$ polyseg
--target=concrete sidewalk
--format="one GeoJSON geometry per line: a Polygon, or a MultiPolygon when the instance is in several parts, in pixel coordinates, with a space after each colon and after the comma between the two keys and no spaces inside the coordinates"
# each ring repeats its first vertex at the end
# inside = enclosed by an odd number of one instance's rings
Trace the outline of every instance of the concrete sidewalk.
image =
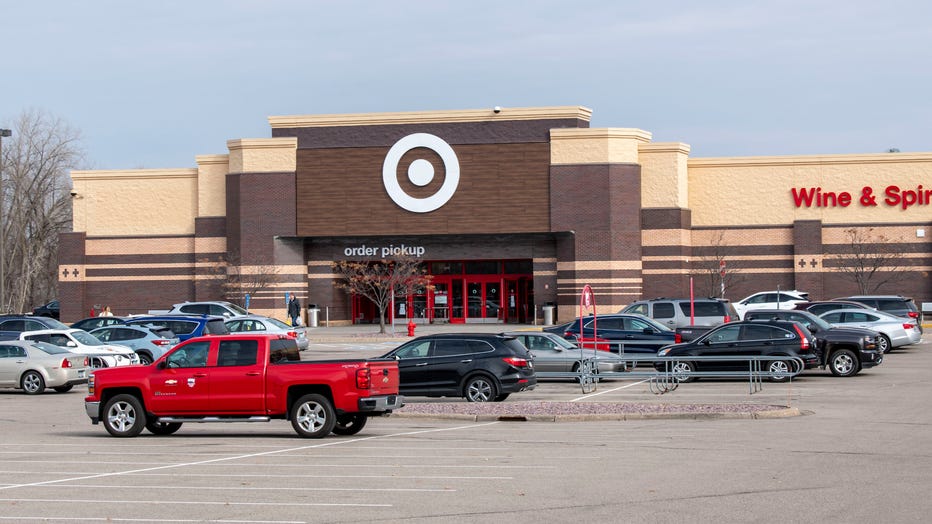
{"type": "MultiPolygon", "coordinates": [[[[312,327],[307,327],[307,337],[311,343],[356,342],[396,342],[401,343],[412,338],[407,335],[407,324],[386,325],[386,334],[379,333],[379,324],[358,324],[346,326],[312,327]]],[[[417,324],[415,331],[415,336],[442,333],[498,333],[506,331],[540,331],[543,326],[526,324],[478,323],[459,324],[438,323],[434,324],[417,324]]]]}

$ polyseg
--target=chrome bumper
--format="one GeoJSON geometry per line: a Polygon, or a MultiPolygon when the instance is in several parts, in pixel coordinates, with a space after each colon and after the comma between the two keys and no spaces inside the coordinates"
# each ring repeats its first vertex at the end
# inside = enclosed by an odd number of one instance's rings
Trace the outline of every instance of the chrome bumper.
{"type": "Polygon", "coordinates": [[[358,408],[360,412],[381,412],[399,409],[404,406],[403,396],[399,395],[389,395],[384,396],[361,398],[358,401],[358,408]]]}
{"type": "Polygon", "coordinates": [[[85,407],[87,415],[91,418],[92,424],[98,424],[100,419],[99,417],[99,413],[100,401],[91,402],[85,401],[85,407]]]}

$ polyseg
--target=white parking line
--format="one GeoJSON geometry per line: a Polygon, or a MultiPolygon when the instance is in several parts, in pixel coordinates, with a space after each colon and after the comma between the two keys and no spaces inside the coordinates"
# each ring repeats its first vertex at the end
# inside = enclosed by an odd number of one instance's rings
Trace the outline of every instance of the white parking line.
{"type": "MultiPolygon", "coordinates": [[[[361,487],[339,488],[317,487],[288,487],[276,486],[272,487],[238,486],[233,487],[221,486],[198,486],[196,490],[201,491],[219,490],[226,492],[237,490],[246,491],[309,491],[332,492],[348,491],[355,492],[457,492],[455,488],[365,488],[361,487]]],[[[57,483],[53,485],[36,486],[43,488],[51,488],[66,487],[112,489],[112,485],[103,484],[99,485],[78,483],[74,484],[57,483]]],[[[190,491],[192,486],[166,485],[133,485],[132,489],[173,490],[181,490],[190,491]]],[[[242,474],[236,477],[244,477],[242,474]]]]}
{"type": "MultiPolygon", "coordinates": [[[[314,479],[381,479],[404,480],[503,480],[507,481],[516,479],[512,476],[484,476],[428,475],[353,475],[303,474],[244,474],[240,473],[232,474],[186,473],[126,473],[125,476],[156,477],[224,478],[234,476],[238,478],[268,478],[273,479],[280,478],[297,479],[301,478],[314,479]]],[[[19,475],[38,475],[42,474],[93,475],[91,472],[57,470],[50,472],[43,472],[32,470],[24,470],[20,471],[10,470],[4,471],[0,470],[0,474],[19,475]]]]}
{"type": "Polygon", "coordinates": [[[604,394],[613,392],[624,389],[644,383],[649,381],[649,379],[644,379],[644,380],[636,382],[623,386],[615,388],[608,390],[602,391],[573,399],[569,402],[574,402],[587,399],[604,394]]]}
{"type": "MultiPolygon", "coordinates": [[[[196,522],[201,523],[246,524],[306,524],[307,521],[277,520],[234,520],[222,519],[218,520],[190,519],[165,519],[161,518],[155,519],[143,519],[108,517],[70,517],[66,518],[62,517],[54,517],[54,521],[97,522],[154,522],[175,524],[196,522]]],[[[33,521],[39,521],[48,522],[52,517],[43,516],[29,517],[22,516],[14,517],[4,517],[0,516],[0,521],[14,521],[18,522],[33,521]]]]}
{"type": "Polygon", "coordinates": [[[107,499],[67,499],[57,498],[51,499],[29,498],[0,498],[0,502],[8,502],[17,504],[34,502],[39,503],[66,503],[85,504],[89,503],[102,505],[107,504],[115,504],[123,507],[128,504],[169,505],[209,505],[232,506],[274,506],[279,507],[283,506],[296,507],[370,507],[374,508],[383,507],[393,507],[392,504],[358,503],[305,503],[274,501],[260,502],[214,501],[209,501],[147,500],[107,499]]]}
{"type": "MultiPolygon", "coordinates": [[[[26,487],[41,486],[51,484],[62,483],[139,473],[175,468],[210,464],[298,451],[336,446],[371,440],[377,440],[414,435],[471,429],[498,424],[498,421],[486,423],[465,425],[447,428],[430,429],[392,434],[380,436],[365,437],[349,440],[343,440],[324,442],[318,444],[272,451],[268,451],[200,461],[164,465],[153,467],[126,471],[105,473],[47,481],[0,486],[0,490],[5,490],[26,487]]],[[[71,463],[59,461],[60,464],[71,463]]],[[[416,467],[425,467],[421,465],[416,467]]]]}

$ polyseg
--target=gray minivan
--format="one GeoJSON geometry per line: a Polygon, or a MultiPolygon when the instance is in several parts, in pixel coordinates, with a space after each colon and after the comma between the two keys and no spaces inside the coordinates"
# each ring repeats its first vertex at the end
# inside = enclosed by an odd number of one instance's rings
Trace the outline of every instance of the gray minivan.
{"type": "Polygon", "coordinates": [[[677,332],[684,341],[692,340],[711,328],[727,322],[739,320],[738,314],[729,300],[714,298],[685,299],[669,298],[657,298],[637,301],[622,309],[619,313],[639,314],[651,318],[677,332]]]}

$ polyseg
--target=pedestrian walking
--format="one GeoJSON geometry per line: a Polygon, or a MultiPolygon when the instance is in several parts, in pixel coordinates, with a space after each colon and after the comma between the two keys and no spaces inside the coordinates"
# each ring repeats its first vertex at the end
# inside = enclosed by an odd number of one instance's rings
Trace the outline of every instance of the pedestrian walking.
{"type": "Polygon", "coordinates": [[[289,293],[290,299],[287,306],[287,313],[291,320],[291,325],[296,326],[300,325],[300,315],[301,309],[300,303],[294,293],[289,293]]]}

